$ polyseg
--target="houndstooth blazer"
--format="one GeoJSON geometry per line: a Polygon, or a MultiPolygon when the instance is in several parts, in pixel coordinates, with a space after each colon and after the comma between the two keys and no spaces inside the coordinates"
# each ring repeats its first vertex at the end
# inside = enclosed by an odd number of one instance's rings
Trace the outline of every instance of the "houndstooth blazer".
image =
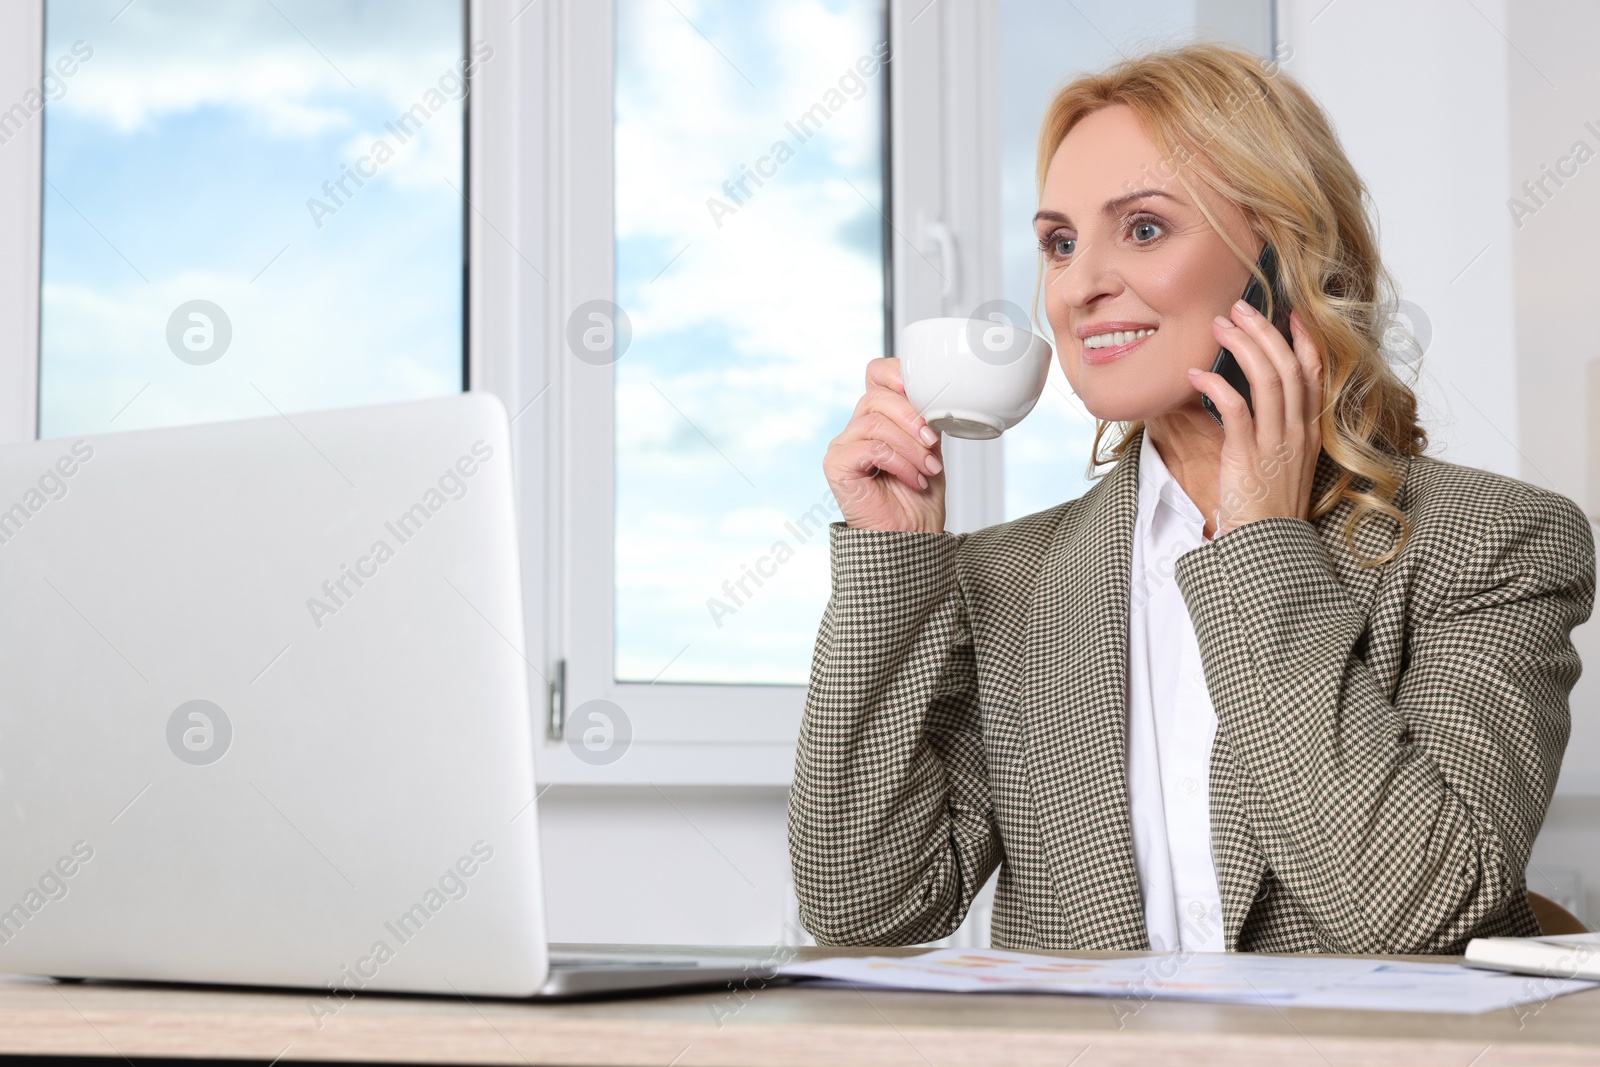
{"type": "MultiPolygon", "coordinates": [[[[1413,528],[1407,546],[1384,567],[1359,569],[1340,532],[1352,502],[1315,521],[1277,517],[1248,523],[1179,557],[1173,568],[1193,623],[1218,724],[1210,765],[1211,839],[1229,951],[1459,953],[1470,937],[1538,933],[1526,896],[1525,869],[1556,780],[1569,729],[1568,697],[1582,669],[1569,633],[1590,616],[1595,590],[1595,545],[1587,517],[1569,498],[1515,479],[1426,457],[1409,460],[1397,502],[1413,528]]],[[[821,944],[894,945],[936,940],[953,932],[998,864],[992,935],[996,948],[1148,950],[1126,790],[1126,653],[1138,440],[1083,497],[1037,514],[964,535],[831,529],[832,592],[817,637],[790,801],[788,832],[801,920],[821,944]]],[[[1397,538],[1398,525],[1380,517],[1360,527],[1355,540],[1365,557],[1381,554],[1397,538]]],[[[1313,500],[1338,473],[1326,453],[1319,457],[1313,500]]]]}

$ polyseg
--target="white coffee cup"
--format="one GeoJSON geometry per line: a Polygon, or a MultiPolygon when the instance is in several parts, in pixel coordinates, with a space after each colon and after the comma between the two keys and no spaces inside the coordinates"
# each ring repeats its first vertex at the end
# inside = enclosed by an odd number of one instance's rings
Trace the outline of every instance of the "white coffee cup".
{"type": "Polygon", "coordinates": [[[900,359],[906,396],[934,429],[958,438],[985,440],[996,438],[1023,419],[1033,409],[1045,386],[1052,353],[1049,343],[1034,331],[996,321],[957,317],[939,317],[912,322],[904,328],[900,359]]]}

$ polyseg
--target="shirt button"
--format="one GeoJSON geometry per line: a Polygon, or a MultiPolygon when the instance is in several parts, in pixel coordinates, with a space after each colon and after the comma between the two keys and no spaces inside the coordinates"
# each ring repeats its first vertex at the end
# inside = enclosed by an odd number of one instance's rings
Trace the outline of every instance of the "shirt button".
{"type": "Polygon", "coordinates": [[[1189,914],[1195,919],[1205,918],[1206,910],[1205,906],[1199,900],[1191,900],[1188,905],[1189,914]]]}
{"type": "Polygon", "coordinates": [[[1182,784],[1184,792],[1192,796],[1196,793],[1199,787],[1198,781],[1193,777],[1184,777],[1182,784]]]}

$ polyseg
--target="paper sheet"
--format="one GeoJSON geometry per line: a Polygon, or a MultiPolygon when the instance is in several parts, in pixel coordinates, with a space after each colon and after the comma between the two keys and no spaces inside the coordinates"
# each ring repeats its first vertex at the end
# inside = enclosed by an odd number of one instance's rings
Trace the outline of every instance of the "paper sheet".
{"type": "Polygon", "coordinates": [[[913,957],[842,957],[788,964],[779,973],[823,979],[826,984],[927,991],[1073,994],[1142,999],[1169,999],[1300,1007],[1426,1012],[1473,1013],[1545,1001],[1555,996],[1600,986],[1600,982],[1552,979],[1471,969],[1454,964],[1215,953],[1155,955],[1109,959],[1076,959],[993,950],[941,949],[913,957]]]}

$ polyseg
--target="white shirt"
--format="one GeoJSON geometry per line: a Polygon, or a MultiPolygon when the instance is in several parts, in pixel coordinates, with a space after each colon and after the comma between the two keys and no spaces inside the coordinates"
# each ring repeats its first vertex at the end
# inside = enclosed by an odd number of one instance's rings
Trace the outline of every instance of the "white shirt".
{"type": "Polygon", "coordinates": [[[1173,576],[1177,558],[1206,543],[1201,513],[1163,463],[1146,429],[1140,449],[1138,508],[1133,541],[1130,591],[1127,768],[1133,845],[1151,950],[1161,952],[1224,951],[1221,904],[1211,849],[1208,768],[1216,721],[1188,608],[1173,576]]]}

